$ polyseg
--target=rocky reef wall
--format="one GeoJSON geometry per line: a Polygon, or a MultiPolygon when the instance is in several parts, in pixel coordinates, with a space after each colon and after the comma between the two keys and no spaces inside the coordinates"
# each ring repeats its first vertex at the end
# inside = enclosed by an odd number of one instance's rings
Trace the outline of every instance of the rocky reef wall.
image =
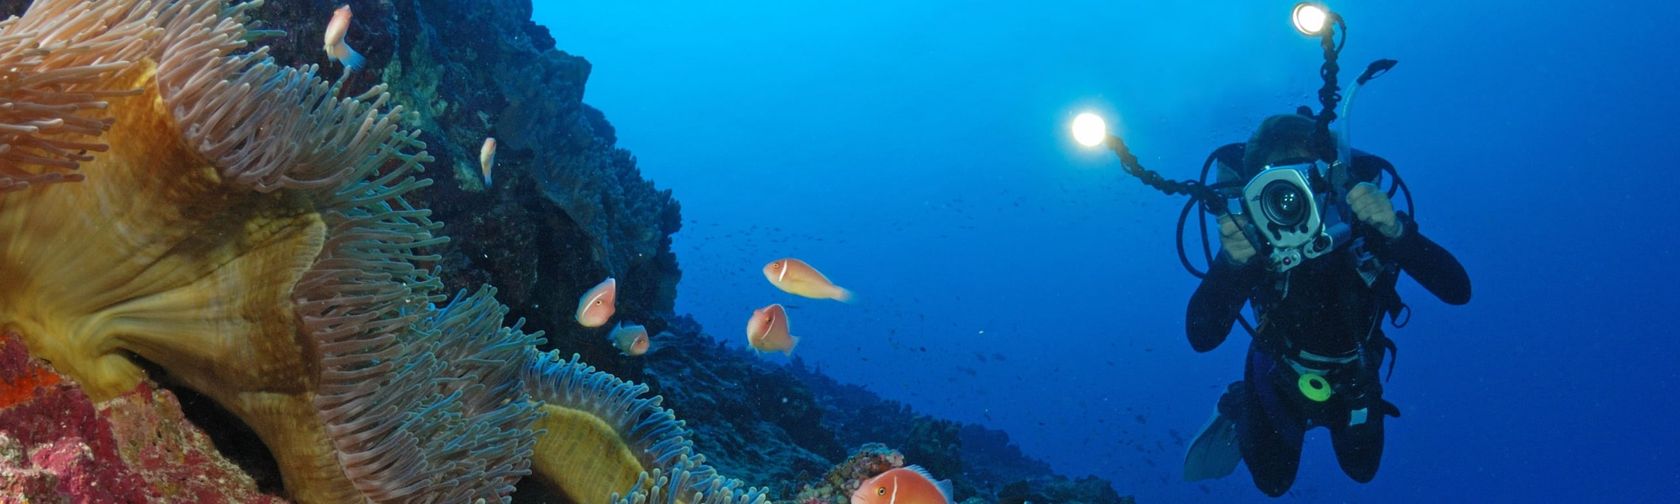
{"type": "Polygon", "coordinates": [[[143,386],[119,397],[95,405],[76,383],[60,375],[44,363],[30,357],[22,342],[12,334],[0,332],[0,502],[13,502],[11,498],[46,498],[39,502],[216,502],[279,503],[283,500],[262,493],[254,479],[221,455],[209,435],[185,419],[180,403],[172,392],[143,386]]]}
{"type": "Polygon", "coordinates": [[[927,416],[902,403],[883,399],[861,386],[839,383],[797,359],[789,366],[773,365],[744,349],[723,344],[708,334],[689,316],[672,319],[667,333],[653,339],[653,350],[645,356],[645,380],[695,430],[695,443],[717,469],[743,479],[751,485],[770,487],[773,495],[799,503],[850,502],[843,490],[854,489],[861,475],[872,475],[887,467],[917,464],[939,477],[951,479],[958,498],[982,502],[1009,502],[1009,498],[1048,503],[1117,504],[1131,501],[1117,493],[1107,481],[1092,477],[1075,479],[1053,473],[1049,465],[1022,453],[1003,431],[927,416]]]}
{"type": "MultiPolygon", "coordinates": [[[[663,316],[672,312],[680,270],[670,247],[670,236],[681,228],[680,206],[669,191],[642,177],[633,154],[616,146],[616,133],[601,111],[582,103],[591,64],[557,48],[547,29],[532,22],[530,0],[390,0],[347,2],[354,14],[347,42],[368,58],[367,68],[347,76],[345,88],[358,91],[383,82],[409,115],[406,126],[422,131],[433,161],[429,175],[439,182],[420,194],[452,240],[441,252],[451,288],[468,288],[485,283],[495,285],[514,316],[531,320],[529,327],[546,331],[552,345],[575,352],[608,372],[622,372],[600,330],[587,330],[570,321],[579,294],[610,275],[619,281],[618,314],[626,319],[645,321],[658,333],[663,316]],[[498,139],[494,184],[486,188],[479,173],[478,150],[487,136],[498,139]]],[[[337,76],[342,68],[326,59],[321,43],[326,20],[340,1],[292,0],[268,2],[253,15],[267,25],[285,30],[285,35],[263,41],[280,64],[322,66],[324,75],[337,76]]]]}
{"type": "MultiPolygon", "coordinates": [[[[642,176],[631,153],[617,147],[615,132],[602,113],[582,102],[590,67],[587,61],[559,50],[546,29],[530,22],[530,0],[386,0],[348,2],[356,14],[347,40],[370,60],[367,68],[344,76],[351,95],[383,82],[406,113],[403,126],[419,131],[435,161],[429,165],[436,184],[415,194],[452,239],[437,252],[451,290],[494,284],[512,316],[529,319],[526,328],[547,331],[550,346],[583,355],[583,360],[626,379],[646,382],[694,429],[693,442],[721,472],[773,490],[772,495],[844,502],[843,487],[856,479],[858,464],[915,463],[956,481],[958,494],[990,502],[1016,494],[1038,496],[1033,502],[1122,502],[1105,481],[1065,479],[1018,451],[1003,433],[921,415],[902,404],[882,400],[861,387],[842,385],[800,364],[777,366],[710,338],[692,319],[672,314],[680,268],[669,246],[681,226],[680,207],[673,195],[642,176]],[[581,328],[570,320],[579,293],[608,275],[619,279],[619,316],[647,324],[656,337],[653,352],[641,359],[623,358],[605,342],[604,331],[581,328]],[[478,146],[488,136],[500,142],[494,186],[486,186],[477,172],[478,146]]],[[[215,422],[189,423],[174,393],[145,387],[100,405],[2,340],[6,388],[0,388],[1,425],[0,453],[0,481],[42,488],[12,489],[24,493],[73,495],[94,485],[137,499],[259,501],[277,477],[223,459],[211,440],[239,433],[218,432],[215,422]],[[135,439],[171,439],[169,443],[146,447],[135,439]]],[[[252,14],[266,26],[286,32],[260,40],[281,65],[321,65],[325,76],[341,72],[321,51],[322,30],[337,1],[272,0],[252,14]]],[[[0,0],[0,15],[20,13],[28,1],[0,0]]]]}

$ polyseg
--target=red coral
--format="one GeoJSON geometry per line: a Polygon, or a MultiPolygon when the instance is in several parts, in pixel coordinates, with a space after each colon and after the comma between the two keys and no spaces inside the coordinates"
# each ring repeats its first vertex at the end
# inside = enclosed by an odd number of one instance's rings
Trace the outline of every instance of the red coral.
{"type": "Polygon", "coordinates": [[[143,385],[134,391],[99,405],[100,413],[111,425],[120,455],[164,502],[222,502],[265,503],[284,502],[276,497],[257,493],[254,481],[216,452],[208,437],[186,420],[173,393],[143,385]]]}
{"type": "Polygon", "coordinates": [[[37,390],[57,384],[59,380],[58,375],[40,367],[33,365],[27,349],[17,340],[21,339],[14,333],[7,330],[0,338],[0,409],[4,409],[34,396],[37,390]]]}
{"type": "Polygon", "coordinates": [[[19,502],[113,503],[176,502],[282,502],[278,498],[258,493],[252,480],[218,454],[207,436],[185,419],[173,394],[144,384],[125,395],[95,406],[78,387],[34,360],[14,333],[0,334],[0,504],[19,502]]]}
{"type": "Polygon", "coordinates": [[[151,495],[140,478],[124,464],[118,455],[110,428],[83,392],[69,383],[63,383],[53,371],[37,364],[14,334],[8,333],[0,337],[0,377],[8,377],[8,384],[0,393],[12,401],[0,402],[0,434],[11,438],[28,453],[28,467],[5,467],[21,461],[0,460],[0,472],[30,473],[39,481],[42,471],[55,477],[57,495],[44,495],[35,498],[47,501],[67,499],[71,502],[148,502],[151,495]]]}

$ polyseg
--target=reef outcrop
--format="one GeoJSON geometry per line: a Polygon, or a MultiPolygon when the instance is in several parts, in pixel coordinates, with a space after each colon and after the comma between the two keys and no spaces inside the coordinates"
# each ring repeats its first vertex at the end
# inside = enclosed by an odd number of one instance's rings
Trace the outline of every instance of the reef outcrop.
{"type": "Polygon", "coordinates": [[[779,502],[809,503],[850,502],[845,488],[887,469],[912,464],[923,466],[938,477],[951,479],[959,501],[990,502],[1016,495],[1040,496],[1031,502],[1122,504],[1130,501],[1118,494],[1107,481],[1092,477],[1073,479],[1054,473],[1048,464],[1023,454],[1002,431],[927,416],[904,404],[883,399],[862,386],[842,384],[796,359],[788,366],[772,364],[739,347],[726,346],[709,335],[690,317],[682,316],[669,321],[669,331],[654,338],[651,352],[643,357],[647,384],[690,423],[696,445],[713,466],[744,479],[748,484],[767,487],[779,502]]]}
{"type": "MultiPolygon", "coordinates": [[[[888,462],[920,464],[957,479],[958,494],[990,500],[1011,487],[1064,502],[1108,503],[1105,482],[1081,482],[1079,499],[1056,493],[1060,479],[1012,449],[1001,433],[928,417],[803,368],[774,366],[707,338],[691,320],[670,314],[680,273],[668,244],[681,223],[677,201],[642,177],[601,113],[581,103],[589,63],[556,49],[546,30],[529,22],[529,1],[356,0],[349,42],[370,58],[370,68],[341,77],[320,51],[321,30],[335,2],[38,0],[23,18],[0,26],[0,97],[15,105],[0,114],[0,329],[9,335],[0,402],[0,490],[51,502],[95,486],[125,500],[261,501],[280,496],[303,502],[505,499],[510,491],[536,502],[660,502],[704,494],[690,504],[760,502],[768,495],[790,498],[843,470],[849,481],[888,462]],[[644,359],[619,358],[600,333],[569,322],[577,294],[607,275],[620,279],[619,314],[663,334],[644,359]],[[500,139],[496,185],[486,188],[476,173],[476,148],[486,135],[500,139]],[[871,443],[867,466],[845,461],[853,448],[871,443]]],[[[20,14],[29,2],[0,0],[0,14],[20,14]]]]}
{"type": "Polygon", "coordinates": [[[285,29],[285,36],[263,41],[281,65],[318,64],[336,74],[320,47],[327,13],[340,3],[351,6],[355,14],[347,40],[369,59],[368,67],[347,79],[347,89],[360,89],[384,82],[396,103],[409,112],[403,125],[420,132],[434,158],[432,176],[440,182],[415,194],[454,240],[437,249],[451,290],[486,284],[498,286],[498,299],[547,335],[553,346],[575,353],[611,372],[624,372],[613,358],[617,351],[604,344],[604,331],[581,328],[569,322],[579,294],[610,275],[619,280],[618,314],[631,320],[644,321],[657,334],[661,316],[671,313],[681,273],[668,238],[681,228],[680,206],[670,192],[642,176],[631,153],[616,146],[616,133],[602,112],[582,102],[591,67],[586,60],[557,49],[547,29],[531,22],[531,0],[481,0],[468,3],[430,0],[342,1],[271,1],[250,14],[265,25],[285,29]],[[486,188],[479,174],[478,148],[486,136],[498,139],[494,185],[486,188]]]}
{"type": "MultiPolygon", "coordinates": [[[[762,502],[763,495],[715,473],[693,449],[680,422],[642,387],[540,349],[541,333],[523,333],[488,285],[449,296],[431,250],[449,243],[428,211],[406,198],[433,181],[417,175],[433,158],[383,85],[364,92],[345,91],[346,81],[321,78],[318,67],[280,65],[253,41],[272,35],[249,17],[262,2],[106,0],[40,0],[0,29],[0,157],[0,326],[102,407],[158,380],[206,397],[258,437],[277,463],[285,496],[304,502],[506,501],[519,481],[538,480],[573,502],[683,498],[697,504],[762,502]]],[[[74,475],[79,444],[68,444],[46,467],[61,478],[74,475]]],[[[31,436],[20,449],[38,454],[53,436],[31,436]]]]}
{"type": "Polygon", "coordinates": [[[96,406],[77,385],[30,356],[21,341],[13,334],[0,332],[0,503],[21,497],[38,502],[221,502],[280,503],[280,499],[261,493],[254,480],[220,454],[207,435],[186,419],[173,393],[143,386],[96,406]]]}

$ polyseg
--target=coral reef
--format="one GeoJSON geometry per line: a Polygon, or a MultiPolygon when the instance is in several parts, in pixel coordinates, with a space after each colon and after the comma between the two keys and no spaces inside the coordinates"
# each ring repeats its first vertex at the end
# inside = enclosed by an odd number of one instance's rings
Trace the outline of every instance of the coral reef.
{"type": "Polygon", "coordinates": [[[773,365],[743,349],[726,346],[703,333],[692,318],[684,316],[669,321],[669,332],[653,339],[653,349],[644,358],[649,386],[694,425],[694,443],[716,468],[771,489],[773,496],[803,504],[850,496],[845,487],[884,470],[909,464],[923,465],[938,477],[951,479],[958,499],[974,498],[994,503],[1009,485],[1052,498],[1033,502],[1079,502],[1087,504],[1116,504],[1122,501],[1106,481],[1094,478],[1074,480],[1053,473],[1046,463],[1024,456],[1004,432],[928,417],[898,402],[884,400],[860,386],[841,384],[796,360],[789,366],[773,365]],[[842,447],[862,447],[848,456],[842,447]]]}
{"type": "Polygon", "coordinates": [[[1010,442],[1007,433],[971,424],[963,424],[937,419],[918,413],[902,403],[882,399],[863,387],[839,383],[796,359],[787,369],[790,377],[815,393],[816,401],[822,408],[822,424],[845,446],[864,446],[870,443],[881,443],[901,450],[906,464],[922,465],[938,477],[951,479],[956,499],[998,503],[1008,488],[1021,489],[1045,497],[1032,502],[1079,502],[1085,504],[1117,504],[1129,498],[1119,497],[1107,481],[1092,477],[1075,480],[1054,473],[1046,463],[1026,456],[1010,442]]]}
{"type": "MultiPolygon", "coordinates": [[[[1134,504],[1134,498],[1119,496],[1106,481],[1093,477],[1072,480],[1062,476],[1047,475],[1028,480],[1021,480],[999,487],[985,487],[967,490],[957,490],[956,501],[968,504],[1004,503],[1109,504],[1134,504]]],[[[850,501],[851,494],[867,479],[891,469],[906,466],[911,457],[878,443],[868,443],[838,464],[821,480],[803,486],[790,502],[797,504],[844,504],[850,501]]],[[[929,471],[937,476],[948,474],[966,478],[970,475],[958,473],[942,473],[929,471]]],[[[985,459],[969,459],[979,465],[985,459]]]]}
{"type": "MultiPolygon", "coordinates": [[[[383,110],[391,96],[377,88],[356,98],[339,98],[343,85],[316,77],[316,69],[276,65],[263,47],[248,51],[247,14],[261,3],[48,0],[34,3],[21,19],[6,23],[0,41],[37,59],[5,88],[12,100],[65,92],[89,104],[47,109],[64,117],[33,119],[31,124],[66,124],[85,119],[89,129],[8,138],[13,148],[62,149],[65,135],[95,136],[106,144],[77,143],[91,153],[35,162],[44,169],[79,169],[88,176],[82,184],[36,184],[42,172],[23,172],[0,201],[0,302],[0,324],[85,389],[93,402],[107,402],[148,384],[148,371],[212,399],[256,433],[275,456],[289,496],[304,502],[503,500],[530,471],[540,418],[544,442],[605,422],[606,434],[593,436],[597,452],[569,450],[548,456],[579,459],[590,471],[611,465],[598,452],[628,451],[640,458],[635,481],[611,490],[633,501],[679,495],[693,502],[752,502],[762,496],[714,473],[689,446],[680,424],[641,388],[603,375],[581,390],[532,380],[560,380],[571,374],[521,372],[549,361],[535,351],[540,336],[501,326],[507,312],[488,287],[445,303],[441,278],[421,266],[441,260],[423,251],[445,244],[429,214],[403,197],[431,182],[415,175],[430,158],[415,132],[400,127],[401,109],[383,110]],[[79,118],[85,111],[108,111],[109,118],[79,118]]],[[[567,473],[571,466],[539,465],[539,476],[584,501],[600,500],[609,489],[566,489],[568,482],[593,481],[567,473]]]]}
{"type": "MultiPolygon", "coordinates": [[[[616,375],[629,371],[603,341],[604,332],[570,324],[571,311],[580,293],[609,275],[619,280],[618,313],[629,320],[652,324],[649,333],[658,333],[660,316],[670,314],[681,275],[668,238],[681,227],[680,208],[669,190],[661,190],[642,177],[631,154],[615,146],[617,134],[601,112],[581,102],[590,69],[588,61],[556,49],[547,29],[532,23],[530,0],[486,0],[464,3],[429,0],[347,1],[355,13],[348,41],[369,58],[369,68],[351,75],[345,86],[354,89],[384,82],[394,102],[411,113],[402,123],[426,139],[442,182],[409,197],[431,210],[454,240],[435,249],[448,275],[445,283],[452,291],[487,283],[499,287],[498,298],[517,316],[546,331],[551,347],[579,354],[616,375]],[[485,188],[478,174],[477,150],[486,136],[499,139],[495,187],[485,188]]],[[[254,18],[287,31],[285,36],[265,41],[279,64],[320,66],[337,75],[319,46],[327,14],[343,0],[272,1],[251,13],[254,18]]]]}
{"type": "Polygon", "coordinates": [[[528,358],[523,381],[531,388],[532,395],[545,403],[545,429],[565,428],[561,431],[544,437],[537,461],[540,471],[567,496],[579,500],[627,488],[635,489],[626,495],[626,501],[658,500],[660,495],[691,497],[695,488],[704,488],[705,502],[751,502],[763,498],[764,493],[757,489],[744,489],[740,482],[719,477],[715,470],[705,464],[705,458],[695,453],[686,429],[671,411],[660,407],[663,396],[646,397],[648,386],[629,383],[582,363],[576,355],[565,361],[551,353],[528,358]],[[560,418],[574,418],[568,422],[559,422],[560,418]],[[580,452],[592,457],[577,457],[580,452]]]}
{"type": "Polygon", "coordinates": [[[280,502],[259,492],[255,482],[219,454],[207,435],[187,421],[171,392],[142,387],[95,406],[76,384],[30,358],[22,343],[12,334],[0,334],[0,503],[15,497],[33,498],[36,502],[280,502]]]}
{"type": "Polygon", "coordinates": [[[804,486],[794,497],[793,501],[799,504],[843,504],[849,502],[849,496],[869,478],[892,469],[905,466],[905,456],[879,443],[868,443],[861,447],[849,457],[835,466],[822,480],[804,486]]]}
{"type": "MultiPolygon", "coordinates": [[[[303,502],[507,499],[510,492],[532,502],[763,502],[844,474],[833,495],[866,472],[909,461],[956,479],[959,495],[994,498],[1010,483],[1069,502],[1107,503],[1100,480],[1071,486],[1014,450],[1000,433],[933,419],[806,369],[772,365],[706,338],[692,321],[669,315],[680,274],[668,242],[680,224],[678,204],[640,175],[600,112],[580,103],[589,64],[555,49],[546,31],[529,22],[529,1],[357,0],[349,42],[370,57],[371,68],[339,78],[318,47],[324,20],[336,1],[226,3],[220,1],[40,0],[20,19],[0,26],[0,98],[26,106],[0,112],[0,323],[59,371],[10,374],[0,392],[1,425],[42,425],[36,434],[0,433],[0,464],[9,490],[42,501],[76,498],[59,490],[99,487],[128,500],[218,500],[205,487],[240,501],[258,500],[257,487],[303,502]],[[609,274],[620,279],[619,313],[662,334],[644,359],[619,358],[598,332],[569,323],[576,295],[609,274]],[[214,439],[246,431],[268,454],[237,453],[249,468],[271,457],[281,481],[240,476],[182,419],[175,396],[211,406],[214,439]],[[502,142],[495,188],[478,183],[473,150],[486,135],[502,142]],[[418,175],[426,165],[445,168],[439,185],[418,175]],[[847,447],[886,442],[845,463],[847,447]],[[519,318],[549,333],[524,333],[519,318]],[[30,45],[50,30],[54,43],[30,45]],[[123,440],[166,439],[152,446],[123,440]]],[[[0,0],[0,13],[22,13],[19,0],[0,0]]]]}
{"type": "Polygon", "coordinates": [[[722,471],[745,478],[750,484],[768,486],[778,495],[792,495],[800,483],[821,475],[846,454],[844,448],[822,424],[823,409],[805,387],[780,366],[770,364],[743,349],[727,347],[700,332],[699,326],[688,316],[671,321],[669,331],[653,338],[650,352],[643,356],[649,385],[688,420],[695,431],[694,443],[722,471]]]}
{"type": "Polygon", "coordinates": [[[1016,445],[1012,444],[1007,433],[970,424],[963,425],[958,434],[963,458],[970,460],[987,460],[987,464],[971,464],[967,469],[967,478],[982,486],[995,486],[999,484],[1041,478],[1053,474],[1048,464],[1025,456],[1016,445]]]}
{"type": "Polygon", "coordinates": [[[1035,482],[1020,481],[1006,486],[999,492],[998,502],[1020,502],[1074,504],[1135,504],[1135,497],[1118,495],[1107,482],[1094,477],[1089,476],[1075,480],[1058,476],[1046,480],[1035,482]]]}

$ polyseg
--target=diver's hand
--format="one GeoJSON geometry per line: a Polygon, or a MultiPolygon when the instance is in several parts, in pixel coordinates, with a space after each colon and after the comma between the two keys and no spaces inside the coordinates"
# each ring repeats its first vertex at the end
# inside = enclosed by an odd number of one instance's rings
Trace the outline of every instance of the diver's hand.
{"type": "Polygon", "coordinates": [[[1225,254],[1232,263],[1239,266],[1247,264],[1257,253],[1254,246],[1243,232],[1243,227],[1248,225],[1249,221],[1246,216],[1226,214],[1218,217],[1220,229],[1220,240],[1225,254]]]}
{"type": "Polygon", "coordinates": [[[1356,217],[1361,221],[1372,227],[1389,239],[1397,238],[1401,233],[1403,229],[1398,220],[1396,212],[1388,195],[1373,183],[1366,182],[1355,185],[1347,194],[1347,203],[1356,217]]]}

